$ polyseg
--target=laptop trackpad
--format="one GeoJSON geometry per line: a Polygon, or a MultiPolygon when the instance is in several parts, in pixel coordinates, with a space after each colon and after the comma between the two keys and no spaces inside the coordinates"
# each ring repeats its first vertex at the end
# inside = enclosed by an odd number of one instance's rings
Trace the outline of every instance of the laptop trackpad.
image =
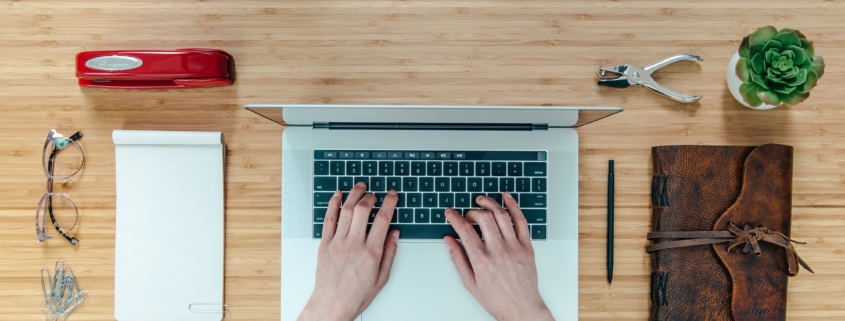
{"type": "Polygon", "coordinates": [[[400,241],[389,281],[370,306],[362,315],[364,321],[397,320],[492,320],[490,316],[463,286],[459,276],[449,256],[446,246],[443,242],[410,243],[400,241]]]}

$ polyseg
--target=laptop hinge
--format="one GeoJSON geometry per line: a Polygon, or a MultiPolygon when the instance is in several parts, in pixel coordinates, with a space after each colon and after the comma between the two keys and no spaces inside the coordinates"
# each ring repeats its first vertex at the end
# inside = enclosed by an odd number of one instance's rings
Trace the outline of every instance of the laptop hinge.
{"type": "Polygon", "coordinates": [[[501,131],[519,131],[548,130],[548,124],[503,124],[481,123],[357,123],[335,122],[316,122],[312,124],[314,129],[345,130],[472,130],[476,131],[480,130],[501,131]]]}

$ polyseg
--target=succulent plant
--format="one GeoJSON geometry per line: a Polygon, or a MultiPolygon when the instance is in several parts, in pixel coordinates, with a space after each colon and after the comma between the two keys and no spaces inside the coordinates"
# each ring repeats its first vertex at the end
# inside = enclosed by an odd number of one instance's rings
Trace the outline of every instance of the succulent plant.
{"type": "Polygon", "coordinates": [[[776,106],[783,104],[792,106],[797,104],[809,97],[809,92],[824,73],[824,62],[821,56],[815,54],[813,44],[799,31],[785,28],[779,31],[770,25],[758,29],[743,39],[739,49],[740,58],[736,66],[736,74],[743,83],[739,89],[744,101],[753,107],[759,107],[764,103],[776,106]]]}

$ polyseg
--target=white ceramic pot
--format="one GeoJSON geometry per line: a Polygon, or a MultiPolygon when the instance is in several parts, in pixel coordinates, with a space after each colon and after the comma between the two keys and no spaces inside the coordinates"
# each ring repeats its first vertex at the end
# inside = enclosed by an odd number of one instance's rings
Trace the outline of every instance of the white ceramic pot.
{"type": "Polygon", "coordinates": [[[728,88],[735,99],[743,105],[749,108],[757,110],[766,110],[774,108],[779,106],[777,106],[764,103],[762,105],[757,107],[753,107],[746,103],[740,93],[739,89],[743,82],[738,77],[736,74],[736,66],[740,58],[739,54],[737,51],[733,56],[728,65],[726,76],[728,88]]]}

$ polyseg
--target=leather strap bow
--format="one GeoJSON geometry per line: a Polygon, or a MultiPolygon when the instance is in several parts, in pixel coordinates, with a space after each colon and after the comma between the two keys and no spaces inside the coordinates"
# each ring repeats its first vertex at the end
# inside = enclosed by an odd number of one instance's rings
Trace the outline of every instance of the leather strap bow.
{"type": "Polygon", "coordinates": [[[726,251],[730,252],[733,248],[744,244],[743,253],[753,252],[757,255],[761,255],[760,241],[767,242],[781,247],[786,250],[789,272],[790,277],[798,274],[797,263],[810,272],[814,273],[812,269],[800,258],[791,243],[805,244],[807,243],[795,241],[780,232],[771,231],[767,228],[760,226],[753,229],[747,224],[741,229],[731,222],[727,231],[686,231],[664,232],[649,232],[647,238],[651,240],[660,239],[683,239],[676,241],[671,241],[651,244],[646,248],[648,253],[664,249],[729,242],[726,251]]]}

